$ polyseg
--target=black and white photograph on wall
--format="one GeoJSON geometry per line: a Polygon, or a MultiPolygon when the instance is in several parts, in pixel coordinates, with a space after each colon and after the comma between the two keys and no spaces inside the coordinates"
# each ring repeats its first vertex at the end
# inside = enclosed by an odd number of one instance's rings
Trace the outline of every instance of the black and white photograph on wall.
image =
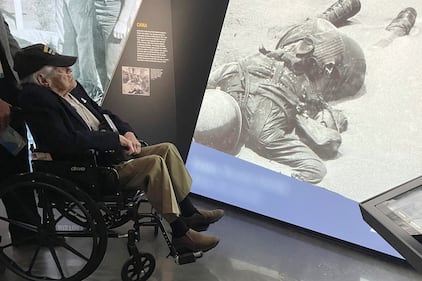
{"type": "Polygon", "coordinates": [[[11,30],[21,47],[37,43],[43,43],[60,53],[67,55],[77,56],[78,60],[72,68],[74,76],[84,87],[90,96],[96,101],[100,103],[106,91],[119,59],[127,37],[142,0],[87,0],[83,1],[63,0],[0,0],[0,7],[11,30]]]}
{"type": "Polygon", "coordinates": [[[150,68],[136,67],[122,66],[122,94],[127,95],[131,95],[150,96],[150,68]]]}
{"type": "Polygon", "coordinates": [[[419,50],[422,43],[421,22],[417,14],[422,11],[422,2],[415,0],[394,1],[326,0],[310,0],[288,1],[230,0],[193,138],[194,141],[250,162],[340,194],[355,201],[362,201],[420,175],[422,170],[422,132],[419,128],[422,118],[420,110],[421,96],[422,54],[419,50]]]}

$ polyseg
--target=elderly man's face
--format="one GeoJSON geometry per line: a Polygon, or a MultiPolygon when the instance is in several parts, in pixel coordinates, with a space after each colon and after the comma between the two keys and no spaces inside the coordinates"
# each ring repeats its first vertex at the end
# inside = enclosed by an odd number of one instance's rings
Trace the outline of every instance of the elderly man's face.
{"type": "Polygon", "coordinates": [[[48,85],[50,89],[51,89],[60,95],[65,95],[75,88],[77,84],[72,74],[72,71],[70,67],[54,67],[53,71],[46,77],[47,82],[48,80],[48,85]]]}

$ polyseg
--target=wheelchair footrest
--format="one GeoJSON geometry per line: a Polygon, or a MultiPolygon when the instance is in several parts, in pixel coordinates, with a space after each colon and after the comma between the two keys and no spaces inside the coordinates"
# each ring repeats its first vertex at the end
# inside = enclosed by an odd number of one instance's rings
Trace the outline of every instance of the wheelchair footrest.
{"type": "Polygon", "coordinates": [[[199,252],[191,252],[178,255],[180,254],[177,254],[174,258],[176,263],[180,265],[191,263],[195,262],[196,260],[197,259],[202,257],[203,256],[203,252],[201,251],[197,251],[199,252]]]}

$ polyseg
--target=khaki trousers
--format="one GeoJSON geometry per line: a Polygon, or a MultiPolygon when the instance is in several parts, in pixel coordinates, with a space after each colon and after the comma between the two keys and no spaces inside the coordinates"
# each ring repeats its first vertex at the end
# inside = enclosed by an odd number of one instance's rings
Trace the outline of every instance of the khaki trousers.
{"type": "Polygon", "coordinates": [[[191,188],[192,180],[188,172],[177,148],[172,143],[161,143],[142,148],[140,153],[137,158],[124,162],[115,166],[118,172],[120,185],[123,190],[136,190],[140,189],[146,192],[148,200],[154,209],[163,215],[168,220],[172,220],[181,214],[178,203],[184,199],[189,193],[191,188]]]}

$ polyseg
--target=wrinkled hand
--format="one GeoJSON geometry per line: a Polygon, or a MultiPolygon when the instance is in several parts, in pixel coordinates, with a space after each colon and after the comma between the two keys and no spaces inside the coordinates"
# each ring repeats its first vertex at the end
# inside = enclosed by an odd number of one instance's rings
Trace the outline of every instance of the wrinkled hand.
{"type": "Polygon", "coordinates": [[[117,21],[114,28],[113,32],[113,36],[117,39],[122,39],[126,36],[127,28],[127,23],[121,21],[117,21]]]}
{"type": "Polygon", "coordinates": [[[125,148],[126,151],[124,152],[128,155],[132,155],[139,154],[141,151],[141,145],[137,138],[136,137],[132,132],[128,132],[123,135],[119,135],[119,139],[121,146],[125,148]]]}
{"type": "Polygon", "coordinates": [[[8,125],[10,121],[11,107],[8,103],[0,99],[0,130],[1,130],[5,129],[8,125]]]}

